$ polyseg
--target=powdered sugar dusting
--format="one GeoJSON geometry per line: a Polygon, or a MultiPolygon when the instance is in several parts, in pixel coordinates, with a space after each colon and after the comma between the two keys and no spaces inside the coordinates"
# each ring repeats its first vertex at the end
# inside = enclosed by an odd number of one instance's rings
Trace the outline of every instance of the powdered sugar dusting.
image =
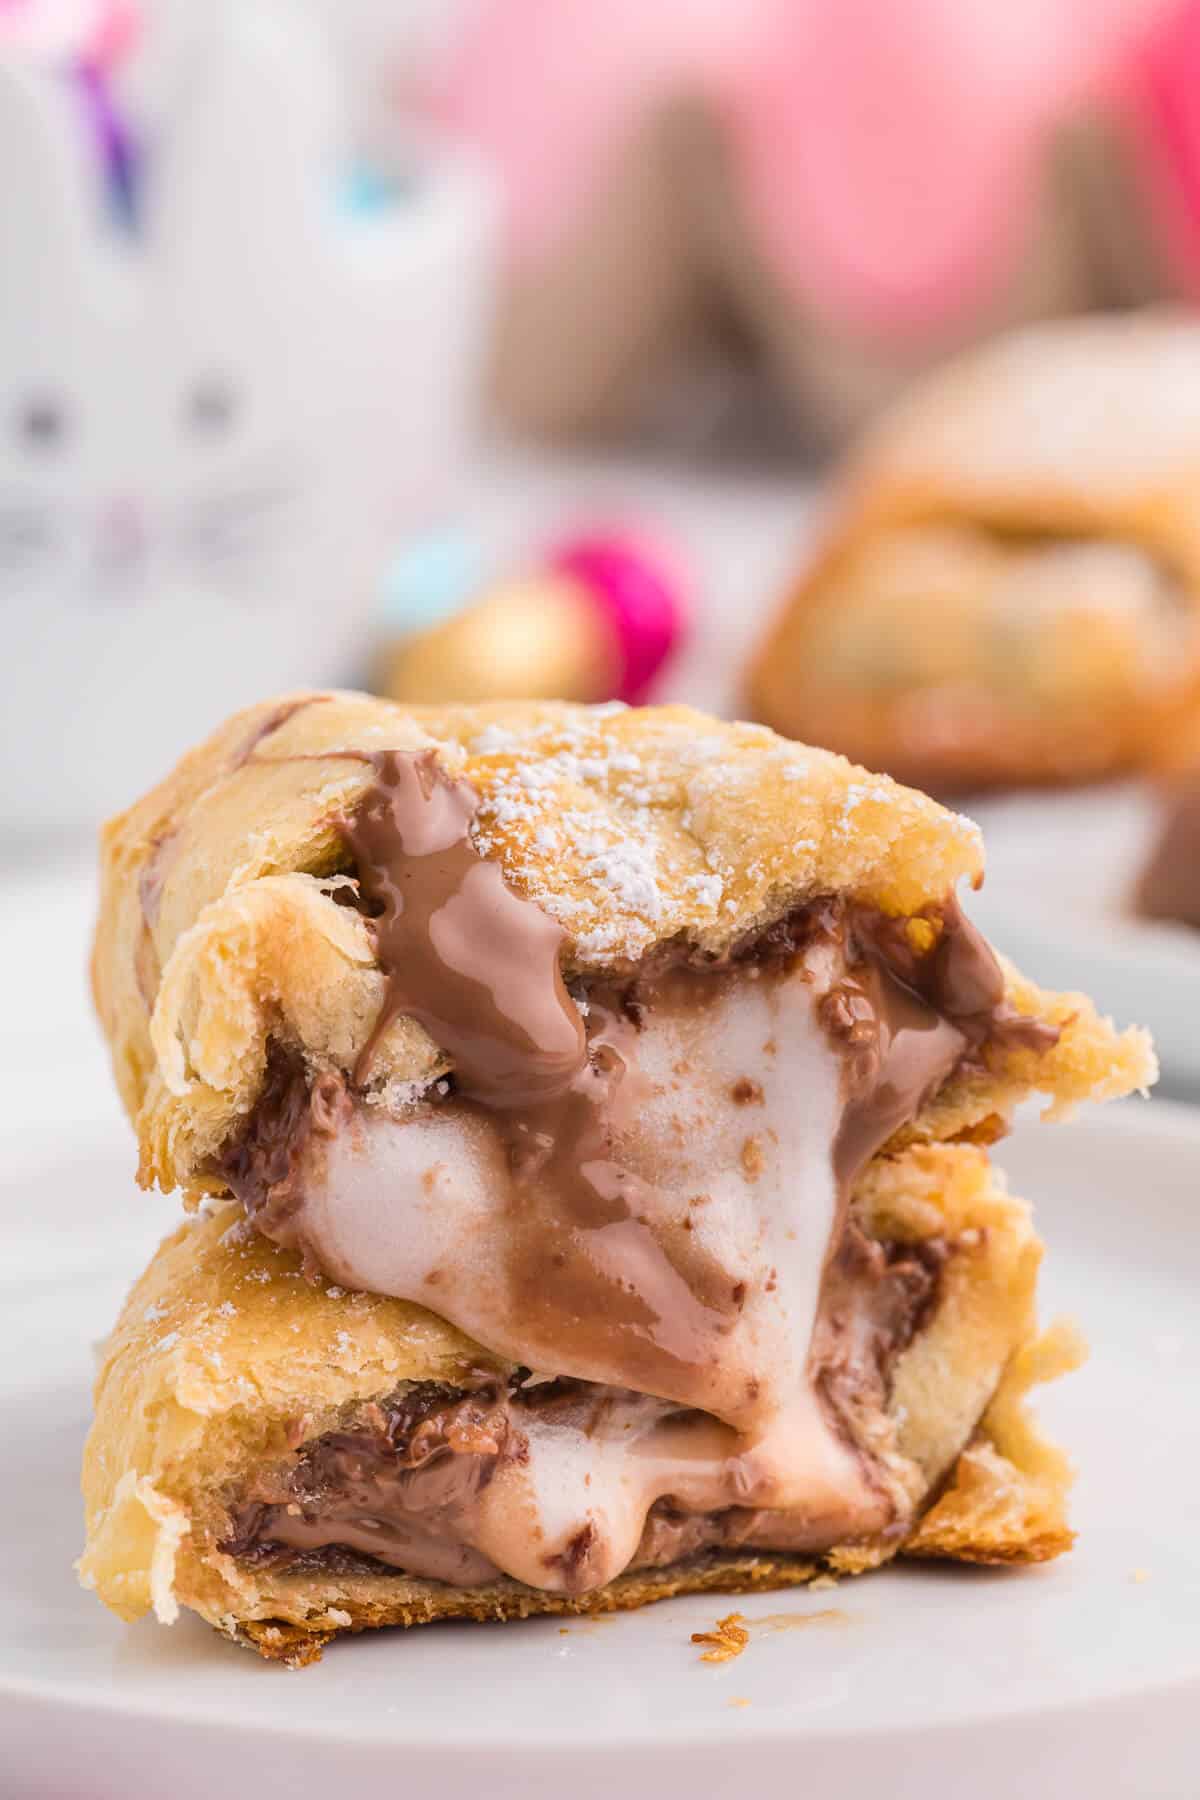
{"type": "Polygon", "coordinates": [[[973,873],[979,844],[973,828],[932,804],[827,753],[782,741],[763,726],[727,725],[680,710],[550,707],[530,713],[517,709],[467,740],[475,761],[465,772],[480,799],[471,834],[480,854],[500,858],[517,887],[563,925],[574,955],[586,963],[637,957],[668,936],[691,933],[719,946],[748,924],[820,890],[822,881],[842,886],[853,879],[857,842],[864,842],[863,873],[876,880],[915,828],[924,837],[926,878],[936,883],[939,860],[947,866],[943,892],[962,873],[973,873]]]}
{"type": "Polygon", "coordinates": [[[469,750],[476,755],[487,755],[512,752],[519,748],[520,740],[514,732],[493,721],[469,743],[469,750]]]}
{"type": "Polygon", "coordinates": [[[631,840],[602,848],[586,857],[584,865],[586,872],[605,882],[623,904],[648,920],[655,921],[662,917],[663,901],[657,879],[655,854],[650,847],[631,840]]]}
{"type": "Polygon", "coordinates": [[[689,876],[685,882],[685,888],[696,896],[699,905],[706,908],[717,908],[722,898],[724,885],[721,876],[710,873],[689,876]]]}

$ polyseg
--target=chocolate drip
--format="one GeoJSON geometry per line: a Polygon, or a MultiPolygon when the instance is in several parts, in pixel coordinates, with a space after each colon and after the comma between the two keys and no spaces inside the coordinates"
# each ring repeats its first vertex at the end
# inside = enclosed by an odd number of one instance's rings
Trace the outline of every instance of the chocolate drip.
{"type": "Polygon", "coordinates": [[[241,747],[232,766],[234,771],[243,767],[254,758],[260,745],[279,730],[300,712],[331,699],[330,695],[315,694],[295,698],[281,703],[271,710],[254,729],[241,747]]]}
{"type": "Polygon", "coordinates": [[[527,1106],[563,1093],[586,1064],[583,1024],[565,989],[558,962],[564,932],[551,918],[508,888],[499,865],[480,858],[468,836],[477,801],[467,784],[449,782],[432,753],[382,752],[374,760],[377,778],[344,831],[357,863],[360,891],[377,913],[372,923],[379,961],[388,983],[384,1005],[354,1072],[357,1084],[367,1080],[379,1042],[395,1018],[403,1014],[418,1020],[453,1061],[456,1089],[465,1096],[493,1109],[527,1106]]]}
{"type": "MultiPolygon", "coordinates": [[[[148,854],[138,874],[137,887],[142,925],[134,955],[137,986],[147,1012],[152,1010],[161,975],[161,967],[153,936],[158,920],[164,888],[176,850],[180,825],[166,826],[151,838],[148,854]]],[[[254,758],[259,745],[301,711],[331,696],[313,695],[290,700],[275,707],[258,725],[237,752],[225,774],[235,774],[254,758]]]]}
{"type": "Polygon", "coordinates": [[[987,1045],[1042,1053],[1058,1042],[1058,1029],[1044,1021],[1019,1014],[1005,998],[1004,976],[995,954],[952,895],[938,910],[914,918],[895,918],[870,908],[828,901],[809,908],[809,946],[818,945],[817,966],[829,972],[819,1004],[823,1025],[842,1047],[845,1064],[845,1110],[834,1148],[835,1172],[845,1195],[867,1162],[897,1130],[912,1120],[957,1069],[980,1056],[987,1045]]]}
{"type": "Polygon", "coordinates": [[[945,1018],[893,976],[883,961],[867,955],[848,967],[819,1002],[820,1019],[832,1038],[842,1044],[844,1061],[844,1107],[833,1149],[834,1170],[845,1201],[860,1171],[897,1130],[912,1119],[958,1064],[967,1045],[964,1036],[945,1018]]]}
{"type": "Polygon", "coordinates": [[[370,923],[389,988],[381,1013],[354,1073],[360,1083],[390,1022],[402,1013],[417,1018],[452,1059],[456,1104],[499,1138],[515,1202],[507,1272],[513,1312],[528,1318],[533,1343],[567,1317],[577,1341],[637,1384],[658,1392],[689,1393],[714,1354],[714,1341],[738,1309],[726,1274],[682,1232],[655,1232],[641,1215],[645,1184],[613,1147],[633,1101],[634,1028],[618,995],[591,997],[588,1033],[559,972],[562,929],[541,910],[509,889],[497,864],[482,860],[468,838],[476,798],[465,784],[447,781],[432,753],[387,753],[377,759],[378,780],[346,828],[364,899],[381,911],[370,923]]]}
{"type": "Polygon", "coordinates": [[[1005,981],[998,959],[982,934],[963,912],[957,897],[951,894],[940,906],[912,920],[890,918],[870,908],[855,908],[854,933],[867,954],[877,955],[895,978],[917,994],[962,1034],[972,1054],[988,1043],[1007,1049],[1029,1049],[1040,1055],[1058,1042],[1059,1030],[1046,1021],[1018,1013],[1005,997],[1005,981]],[[937,936],[931,950],[922,950],[923,926],[932,930],[937,936]]]}
{"type": "MultiPolygon", "coordinates": [[[[354,1077],[369,1079],[373,1053],[392,1020],[403,1013],[418,1018],[452,1061],[452,1094],[427,1104],[412,1121],[449,1112],[488,1170],[483,1178],[504,1211],[489,1269],[499,1276],[483,1338],[510,1353],[710,1410],[747,1431],[770,1404],[762,1384],[735,1368],[726,1344],[748,1302],[747,1283],[728,1268],[714,1236],[693,1230],[692,1207],[704,1206],[703,1178],[676,1194],[678,1153],[638,1129],[641,1109],[655,1091],[639,1068],[639,1020],[720,1006],[723,993],[755,974],[779,1024],[810,1003],[843,1057],[842,1117],[831,1149],[841,1202],[827,1248],[831,1260],[842,1240],[853,1182],[864,1165],[967,1058],[1004,1031],[1041,1046],[1057,1035],[1039,1022],[1008,1017],[1002,974],[990,950],[953,904],[913,925],[834,898],[809,903],[722,965],[697,965],[685,949],[622,985],[588,989],[586,1030],[559,973],[560,927],[506,886],[499,866],[480,859],[469,838],[475,796],[441,773],[432,752],[373,755],[378,778],[345,830],[356,858],[359,893],[388,983],[386,999],[354,1077]]],[[[319,1121],[306,1109],[303,1071],[296,1096],[283,1103],[273,1087],[220,1168],[263,1230],[320,1262],[306,1243],[298,1202],[307,1145],[339,1123],[338,1096],[317,1094],[319,1121]]],[[[411,1292],[469,1329],[443,1271],[411,1292]]],[[[740,1149],[744,1178],[753,1182],[763,1165],[757,1122],[740,1149]]],[[[334,1263],[325,1271],[352,1285],[364,1277],[334,1263]]],[[[426,1192],[438,1192],[432,1151],[426,1192]]]]}
{"type": "Polygon", "coordinates": [[[649,1223],[651,1187],[622,1146],[636,1110],[641,1077],[637,1067],[637,1028],[626,1019],[617,994],[600,992],[589,999],[588,1063],[564,1096],[505,1122],[508,1160],[519,1201],[513,1220],[509,1266],[515,1308],[528,1323],[532,1342],[552,1343],[567,1323],[576,1353],[604,1363],[631,1385],[657,1393],[691,1398],[717,1356],[718,1342],[740,1309],[734,1286],[719,1262],[699,1248],[681,1222],[673,1228],[649,1223]]]}

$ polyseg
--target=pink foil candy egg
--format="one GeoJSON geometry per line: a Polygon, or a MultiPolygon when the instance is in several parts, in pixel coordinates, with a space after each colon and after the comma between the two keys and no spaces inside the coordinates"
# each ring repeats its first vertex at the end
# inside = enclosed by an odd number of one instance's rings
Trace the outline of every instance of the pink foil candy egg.
{"type": "Polygon", "coordinates": [[[538,571],[498,583],[449,616],[399,639],[386,653],[377,676],[380,691],[403,703],[555,699],[589,702],[608,700],[641,701],[684,634],[690,587],[675,559],[639,535],[621,529],[580,533],[553,546],[538,571]]]}
{"type": "Polygon", "coordinates": [[[632,704],[640,701],[683,636],[689,607],[688,582],[676,560],[638,535],[619,531],[590,534],[566,541],[551,554],[550,567],[578,582],[601,612],[618,646],[621,665],[615,697],[632,704]]]}

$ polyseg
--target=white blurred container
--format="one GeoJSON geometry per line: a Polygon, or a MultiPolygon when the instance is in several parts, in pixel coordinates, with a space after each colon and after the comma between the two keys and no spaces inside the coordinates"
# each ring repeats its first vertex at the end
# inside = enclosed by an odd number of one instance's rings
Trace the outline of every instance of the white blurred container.
{"type": "Polygon", "coordinates": [[[0,817],[20,830],[83,828],[131,800],[233,707],[272,693],[353,673],[390,551],[403,531],[445,507],[468,440],[491,293],[493,200],[485,175],[470,157],[425,135],[406,144],[382,204],[340,203],[336,183],[346,165],[329,62],[297,20],[242,5],[194,56],[152,148],[140,230],[126,241],[101,219],[96,173],[66,86],[52,75],[0,65],[0,616],[5,632],[0,680],[0,817]]]}

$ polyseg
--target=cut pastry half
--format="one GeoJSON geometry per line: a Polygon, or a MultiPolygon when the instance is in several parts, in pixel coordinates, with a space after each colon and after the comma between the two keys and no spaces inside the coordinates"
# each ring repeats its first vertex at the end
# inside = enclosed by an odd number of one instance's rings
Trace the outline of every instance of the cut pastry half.
{"type": "Polygon", "coordinates": [[[999,338],[921,381],[869,430],[844,470],[839,501],[819,550],[788,597],[752,661],[747,688],[755,713],[779,730],[806,737],[937,791],[1089,779],[1143,765],[1157,736],[1194,703],[1200,681],[1200,540],[1192,497],[1200,474],[1200,325],[1166,312],[1050,323],[999,338]]]}
{"type": "Polygon", "coordinates": [[[680,709],[518,707],[411,712],[356,696],[318,693],[243,713],[106,832],[96,996],[141,1150],[141,1176],[210,1209],[166,1243],[133,1293],[106,1353],[85,1469],[89,1537],[82,1573],[123,1614],[188,1606],[264,1652],[302,1660],[339,1629],[635,1604],[687,1588],[769,1585],[871,1566],[901,1550],[982,1560],[1038,1560],[1067,1547],[1066,1464],[1035,1437],[1019,1399],[1029,1382],[1075,1355],[1068,1335],[1037,1345],[1034,1293],[1040,1248],[1026,1207],[1006,1194],[986,1152],[1023,1098],[1040,1091],[1053,1113],[1148,1085],[1155,1063],[1143,1033],[1118,1033],[1080,997],[1042,994],[1000,963],[959,909],[954,884],[982,870],[977,829],[930,801],[828,754],[680,709]]]}

